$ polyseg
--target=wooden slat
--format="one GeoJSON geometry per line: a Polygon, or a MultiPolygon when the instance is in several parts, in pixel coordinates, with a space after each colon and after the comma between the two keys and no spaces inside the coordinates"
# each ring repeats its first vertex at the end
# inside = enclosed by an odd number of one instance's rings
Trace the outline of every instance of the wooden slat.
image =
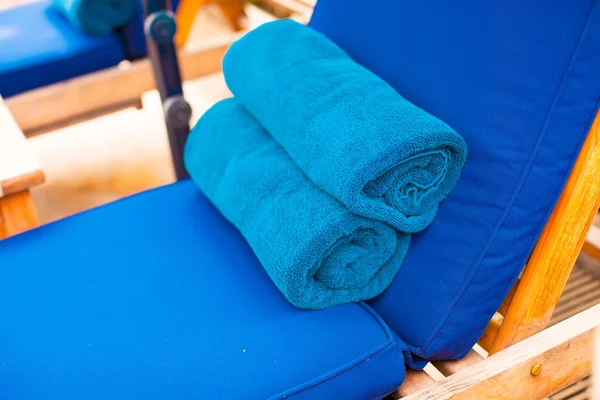
{"type": "Polygon", "coordinates": [[[553,316],[550,322],[550,325],[553,325],[580,312],[588,309],[600,303],[600,291],[595,291],[591,296],[587,296],[585,299],[573,306],[565,309],[561,309],[560,312],[556,312],[553,316]]]}
{"type": "Polygon", "coordinates": [[[237,32],[247,28],[247,17],[245,11],[245,7],[246,0],[216,0],[217,4],[225,18],[226,18],[231,28],[232,29],[237,32]]]}
{"type": "Polygon", "coordinates": [[[590,400],[589,395],[586,393],[588,392],[582,392],[568,399],[571,400],[590,400]]]}
{"type": "Polygon", "coordinates": [[[456,373],[461,370],[467,368],[476,364],[482,361],[483,357],[473,350],[471,350],[463,359],[454,361],[435,361],[431,363],[445,376],[449,376],[456,373]]]}
{"type": "Polygon", "coordinates": [[[434,381],[440,381],[444,379],[445,379],[445,377],[433,364],[429,363],[424,367],[424,370],[429,376],[433,378],[434,381]]]}
{"type": "Polygon", "coordinates": [[[397,398],[401,398],[410,394],[421,390],[428,387],[434,383],[434,379],[424,371],[420,371],[409,369],[407,369],[404,382],[394,393],[393,396],[397,398]]]}
{"type": "Polygon", "coordinates": [[[473,346],[472,350],[473,350],[477,353],[484,358],[487,358],[488,354],[488,351],[486,350],[481,346],[477,343],[473,346]]]}
{"type": "Polygon", "coordinates": [[[574,269],[571,277],[556,307],[550,322],[550,326],[556,324],[567,318],[571,317],[577,313],[600,303],[600,282],[594,278],[582,268],[576,265],[574,269]]]}
{"type": "Polygon", "coordinates": [[[592,351],[595,329],[600,321],[600,304],[516,344],[466,369],[461,370],[442,381],[433,384],[427,388],[405,397],[406,400],[479,399],[492,399],[496,398],[529,400],[542,398],[557,392],[590,375],[592,366],[592,351]],[[542,365],[542,372],[538,376],[531,375],[532,367],[537,363],[542,365]]]}
{"type": "Polygon", "coordinates": [[[0,99],[0,198],[12,194],[25,190],[36,185],[41,184],[44,180],[44,175],[39,164],[30,151],[25,138],[14,119],[1,96],[0,99]]]}
{"type": "Polygon", "coordinates": [[[516,280],[516,281],[511,288],[500,307],[499,307],[497,311],[503,316],[505,315],[512,301],[517,288],[520,282],[520,278],[516,280]]]}
{"type": "Polygon", "coordinates": [[[196,17],[197,13],[204,4],[206,0],[180,0],[176,13],[176,19],[177,29],[174,40],[175,44],[178,48],[183,48],[186,42],[196,17]]]}
{"type": "Polygon", "coordinates": [[[556,309],[555,309],[557,313],[560,309],[564,310],[573,308],[577,305],[592,299],[600,297],[600,286],[596,280],[596,282],[592,281],[571,291],[568,294],[573,296],[566,297],[560,301],[556,309]]]}
{"type": "Polygon", "coordinates": [[[582,285],[593,281],[594,279],[593,277],[588,274],[582,274],[575,277],[570,278],[565,286],[563,293],[564,292],[568,292],[582,285]]]}
{"type": "Polygon", "coordinates": [[[595,289],[600,289],[600,281],[593,279],[577,286],[568,291],[565,290],[562,295],[556,309],[558,309],[561,305],[570,303],[571,302],[575,302],[583,296],[595,289]]]}
{"type": "Polygon", "coordinates": [[[183,48],[188,38],[198,12],[203,6],[209,3],[216,3],[234,31],[239,31],[243,29],[243,20],[245,16],[244,10],[245,0],[180,0],[176,13],[177,32],[174,39],[175,45],[179,48],[183,48]]]}
{"type": "Polygon", "coordinates": [[[589,396],[587,392],[588,391],[583,391],[572,396],[564,400],[590,400],[589,396]]]}
{"type": "Polygon", "coordinates": [[[488,352],[492,345],[495,340],[501,325],[503,318],[502,314],[496,313],[495,314],[488,324],[483,334],[478,342],[481,347],[488,352]]]}
{"type": "Polygon", "coordinates": [[[299,2],[308,6],[314,7],[316,5],[316,1],[318,0],[296,0],[299,2]]]}
{"type": "MultiPolygon", "coordinates": [[[[14,96],[5,101],[21,129],[27,134],[58,125],[63,121],[70,120],[119,104],[138,101],[142,94],[155,88],[155,79],[150,61],[146,59],[130,63],[125,62],[118,66],[14,96]]],[[[229,35],[203,42],[198,48],[180,51],[179,62],[184,80],[196,79],[220,71],[223,56],[233,41],[240,37],[241,33],[229,35]]]]}
{"type": "MultiPolygon", "coordinates": [[[[600,293],[598,293],[586,302],[581,302],[581,296],[585,296],[591,291],[600,287],[600,281],[594,278],[584,270],[576,265],[573,270],[570,277],[552,317],[550,325],[556,324],[574,315],[578,312],[589,308],[600,303],[600,293]],[[565,306],[571,304],[570,308],[565,306]]],[[[589,400],[590,396],[589,387],[591,384],[590,379],[586,378],[551,396],[548,400],[589,400]]],[[[591,399],[600,398],[600,393],[595,397],[591,397],[591,399]]],[[[590,234],[588,233],[587,239],[589,242],[590,234]]],[[[591,228],[595,228],[594,224],[591,228]]],[[[600,361],[600,357],[596,358],[600,361]]]]}
{"type": "Polygon", "coordinates": [[[563,293],[569,293],[581,286],[589,284],[589,283],[594,281],[593,277],[587,274],[585,275],[579,276],[575,278],[568,281],[564,288],[563,293]]]}
{"type": "Polygon", "coordinates": [[[587,389],[589,385],[589,378],[586,378],[568,387],[562,391],[550,397],[550,400],[572,400],[574,395],[575,397],[583,392],[586,396],[587,389]]]}
{"type": "Polygon", "coordinates": [[[569,280],[574,279],[581,276],[586,276],[587,274],[582,268],[578,268],[577,265],[572,271],[571,276],[570,274],[569,280]]]}
{"type": "Polygon", "coordinates": [[[0,240],[5,238],[28,230],[37,227],[39,223],[34,204],[29,191],[23,191],[0,198],[0,240]]]}
{"type": "Polygon", "coordinates": [[[590,391],[591,399],[594,400],[600,399],[600,328],[596,328],[594,335],[593,363],[592,376],[590,380],[590,391]]]}
{"type": "Polygon", "coordinates": [[[589,132],[563,191],[533,251],[510,306],[506,314],[495,341],[490,350],[491,355],[542,330],[547,326],[581,248],[600,204],[600,151],[598,147],[600,131],[600,117],[597,116],[593,125],[589,132]]]}
{"type": "Polygon", "coordinates": [[[261,0],[261,4],[265,4],[268,8],[279,9],[278,13],[283,12],[289,14],[295,14],[311,16],[314,7],[307,5],[295,0],[261,0]]]}
{"type": "Polygon", "coordinates": [[[595,259],[600,261],[600,228],[596,226],[592,225],[586,237],[586,240],[583,246],[582,251],[589,255],[595,259]]]}

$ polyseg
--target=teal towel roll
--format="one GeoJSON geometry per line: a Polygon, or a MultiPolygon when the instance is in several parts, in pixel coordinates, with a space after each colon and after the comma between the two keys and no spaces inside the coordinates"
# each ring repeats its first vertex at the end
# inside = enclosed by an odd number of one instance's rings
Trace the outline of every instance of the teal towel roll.
{"type": "Polygon", "coordinates": [[[438,206],[455,186],[467,155],[467,147],[461,136],[443,122],[407,101],[385,82],[352,60],[346,53],[320,33],[291,20],[282,20],[264,24],[244,36],[233,44],[224,57],[223,70],[227,85],[236,98],[282,146],[309,178],[356,213],[366,217],[386,222],[404,232],[418,232],[429,225],[437,212],[438,206]]]}
{"type": "Polygon", "coordinates": [[[272,280],[289,301],[297,307],[305,309],[319,309],[372,298],[378,295],[391,283],[406,253],[410,239],[410,234],[398,232],[386,224],[357,216],[335,199],[314,185],[301,171],[282,148],[235,99],[226,99],[216,104],[203,115],[190,134],[184,152],[184,163],[191,177],[215,206],[243,234],[272,280]]]}
{"type": "Polygon", "coordinates": [[[68,19],[70,23],[85,33],[92,35],[104,35],[109,34],[117,28],[127,25],[133,17],[137,8],[136,0],[53,0],[53,4],[56,9],[68,19]]]}

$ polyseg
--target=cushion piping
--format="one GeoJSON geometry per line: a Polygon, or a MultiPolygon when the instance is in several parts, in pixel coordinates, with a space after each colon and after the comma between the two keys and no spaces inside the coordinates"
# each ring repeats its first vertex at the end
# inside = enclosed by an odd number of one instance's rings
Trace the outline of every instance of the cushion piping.
{"type": "MultiPolygon", "coordinates": [[[[592,14],[597,4],[594,4],[590,9],[586,22],[581,32],[570,63],[566,70],[561,83],[546,117],[545,122],[524,170],[511,194],[508,206],[504,210],[481,253],[470,270],[468,277],[461,287],[459,292],[450,304],[437,326],[429,337],[422,346],[414,346],[409,344],[409,348],[418,353],[427,352],[442,328],[460,300],[473,279],[491,247],[495,241],[504,221],[510,213],[520,190],[529,174],[534,163],[549,126],[553,119],[555,111],[558,106],[571,77],[572,70],[576,64],[582,41],[589,28],[592,14]]],[[[541,226],[529,247],[530,251],[526,255],[522,261],[523,266],[544,226],[541,226]]],[[[565,174],[563,178],[563,187],[567,180],[573,165],[578,155],[577,153],[570,161],[571,167],[565,174]]],[[[522,268],[519,268],[513,277],[512,282],[516,279],[522,268]]],[[[509,286],[501,299],[502,301],[511,288],[509,286]]],[[[546,215],[546,221],[553,210],[553,206],[546,215]]],[[[562,190],[556,196],[553,202],[555,205],[562,190]]],[[[581,149],[585,136],[579,146],[581,149]]]]}
{"type": "MultiPolygon", "coordinates": [[[[335,378],[360,365],[369,359],[397,344],[389,327],[387,327],[380,316],[373,311],[369,306],[362,302],[356,304],[361,307],[372,317],[382,330],[386,337],[385,341],[371,350],[349,362],[337,368],[323,374],[319,376],[278,394],[270,397],[271,400],[285,398],[289,398],[293,396],[317,386],[325,382],[335,378]]],[[[392,388],[369,398],[376,398],[382,394],[394,389],[392,388]]]]}

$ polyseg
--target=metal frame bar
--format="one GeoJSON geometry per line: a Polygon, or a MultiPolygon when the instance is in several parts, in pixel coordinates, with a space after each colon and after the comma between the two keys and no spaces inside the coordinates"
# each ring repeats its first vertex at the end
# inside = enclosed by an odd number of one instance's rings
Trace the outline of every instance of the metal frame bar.
{"type": "Polygon", "coordinates": [[[186,140],[190,129],[189,122],[191,115],[191,109],[188,103],[183,98],[182,82],[174,40],[176,29],[175,17],[170,8],[170,3],[165,0],[143,0],[145,31],[148,50],[148,56],[151,61],[157,88],[159,92],[164,111],[172,158],[176,176],[178,180],[187,178],[188,174],[183,163],[183,152],[186,140]]]}

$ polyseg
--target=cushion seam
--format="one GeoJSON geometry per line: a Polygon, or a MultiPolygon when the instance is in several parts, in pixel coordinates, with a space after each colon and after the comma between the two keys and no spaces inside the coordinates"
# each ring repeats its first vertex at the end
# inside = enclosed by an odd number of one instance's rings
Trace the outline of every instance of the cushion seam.
{"type": "Polygon", "coordinates": [[[270,397],[270,399],[283,398],[289,398],[339,376],[362,364],[367,360],[378,355],[392,346],[397,344],[388,327],[384,325],[383,321],[372,309],[363,303],[354,303],[365,310],[376,322],[386,336],[386,340],[381,344],[373,348],[366,353],[354,359],[340,367],[331,370],[317,377],[304,382],[292,388],[289,394],[284,394],[287,392],[285,391],[270,397]]]}
{"type": "MultiPolygon", "coordinates": [[[[588,119],[585,130],[589,131],[594,120],[595,116],[599,109],[600,103],[600,97],[596,101],[595,111],[588,119]]],[[[532,240],[529,246],[527,254],[521,259],[520,263],[524,266],[532,250],[536,243],[536,241],[532,240]]],[[[518,269],[515,274],[513,274],[511,278],[511,282],[515,282],[517,278],[521,271],[521,269],[518,269]]],[[[539,237],[544,227],[544,224],[537,229],[535,237],[539,237]]],[[[553,210],[552,207],[545,215],[544,219],[546,222],[549,218],[553,210]]],[[[563,175],[562,182],[563,188],[570,174],[566,173],[568,174],[563,175]]],[[[503,293],[502,299],[504,299],[510,290],[511,290],[512,286],[509,286],[503,293]]],[[[556,204],[561,193],[559,192],[553,199],[553,204],[556,204]]],[[[578,153],[570,160],[572,167],[576,160],[579,153],[578,153]]],[[[477,326],[477,331],[483,327],[487,326],[487,321],[482,325],[477,326]]],[[[584,141],[581,141],[579,146],[581,150],[581,147],[584,141]]],[[[479,339],[472,343],[471,348],[479,339]]]]}
{"type": "Polygon", "coordinates": [[[396,387],[392,387],[378,393],[367,398],[366,400],[373,400],[378,398],[383,395],[391,392],[398,388],[396,387]]]}
{"type": "Polygon", "coordinates": [[[582,40],[587,30],[591,18],[592,12],[596,6],[592,4],[584,27],[581,31],[573,54],[570,62],[565,72],[560,86],[550,107],[544,124],[523,172],[512,191],[509,200],[509,206],[504,210],[481,253],[475,263],[469,270],[468,278],[461,287],[459,293],[453,300],[436,327],[423,346],[409,346],[411,347],[426,352],[429,348],[460,300],[463,296],[466,289],[471,282],[497,237],[502,225],[506,219],[513,207],[520,191],[529,175],[537,157],[542,143],[545,137],[549,127],[555,116],[555,112],[571,79],[575,63],[576,64],[582,40]]]}

